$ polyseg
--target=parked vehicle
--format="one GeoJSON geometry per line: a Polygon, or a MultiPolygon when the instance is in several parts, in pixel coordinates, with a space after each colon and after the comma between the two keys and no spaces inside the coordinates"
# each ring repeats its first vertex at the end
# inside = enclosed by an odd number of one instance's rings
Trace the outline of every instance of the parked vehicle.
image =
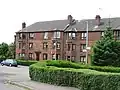
{"type": "Polygon", "coordinates": [[[13,59],[5,59],[7,60],[3,60],[1,63],[2,67],[4,65],[12,67],[10,66],[14,66],[17,67],[18,65],[17,66],[17,61],[13,59]]]}

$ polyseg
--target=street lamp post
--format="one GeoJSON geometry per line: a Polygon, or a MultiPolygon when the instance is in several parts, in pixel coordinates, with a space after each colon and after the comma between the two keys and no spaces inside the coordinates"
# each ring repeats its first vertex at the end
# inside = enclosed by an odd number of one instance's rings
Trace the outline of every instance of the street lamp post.
{"type": "Polygon", "coordinates": [[[86,25],[87,23],[86,28],[86,65],[88,62],[88,21],[86,21],[86,25]]]}

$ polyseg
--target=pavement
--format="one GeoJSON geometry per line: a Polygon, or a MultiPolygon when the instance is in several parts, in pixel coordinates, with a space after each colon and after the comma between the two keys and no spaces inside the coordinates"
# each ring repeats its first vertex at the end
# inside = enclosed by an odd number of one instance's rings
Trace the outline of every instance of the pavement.
{"type": "MultiPolygon", "coordinates": [[[[29,75],[29,67],[25,66],[11,67],[4,66],[0,66],[0,75],[2,75],[2,79],[4,80],[0,80],[7,84],[13,85],[19,87],[23,88],[21,89],[20,90],[24,89],[22,90],[79,90],[79,89],[71,87],[65,87],[52,85],[44,83],[37,82],[33,81],[30,80],[29,75]]],[[[8,89],[3,89],[2,90],[6,90],[8,89]]],[[[14,90],[18,90],[20,89],[16,89],[14,90]]],[[[10,89],[13,90],[15,89],[10,89]]],[[[0,90],[2,89],[0,88],[0,90]]]]}

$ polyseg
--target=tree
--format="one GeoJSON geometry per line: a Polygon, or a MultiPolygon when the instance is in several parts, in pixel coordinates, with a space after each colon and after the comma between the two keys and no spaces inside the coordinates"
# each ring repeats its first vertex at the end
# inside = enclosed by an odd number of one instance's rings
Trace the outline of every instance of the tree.
{"type": "Polygon", "coordinates": [[[15,45],[16,44],[12,43],[8,46],[9,48],[9,49],[7,53],[7,58],[11,58],[14,59],[15,57],[15,45]]]}
{"type": "Polygon", "coordinates": [[[96,42],[92,49],[92,64],[94,65],[105,66],[109,66],[107,65],[112,66],[120,66],[120,42],[119,42],[115,40],[114,41],[113,31],[110,27],[108,28],[106,29],[108,30],[104,30],[104,35],[101,39],[96,42]]]}
{"type": "Polygon", "coordinates": [[[2,59],[6,59],[7,57],[7,53],[9,49],[8,44],[3,42],[4,43],[0,44],[0,58],[2,59]]]}

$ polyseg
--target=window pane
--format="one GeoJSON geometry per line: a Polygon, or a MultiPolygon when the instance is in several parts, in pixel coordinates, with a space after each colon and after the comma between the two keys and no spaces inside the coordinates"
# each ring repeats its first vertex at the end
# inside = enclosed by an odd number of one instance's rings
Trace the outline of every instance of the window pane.
{"type": "Polygon", "coordinates": [[[82,33],[81,39],[86,39],[86,33],[82,33]]]}
{"type": "Polygon", "coordinates": [[[56,31],[58,32],[54,32],[54,38],[60,38],[60,32],[56,31]]]}
{"type": "Polygon", "coordinates": [[[44,39],[48,39],[48,32],[45,32],[44,35],[44,39]]]}

